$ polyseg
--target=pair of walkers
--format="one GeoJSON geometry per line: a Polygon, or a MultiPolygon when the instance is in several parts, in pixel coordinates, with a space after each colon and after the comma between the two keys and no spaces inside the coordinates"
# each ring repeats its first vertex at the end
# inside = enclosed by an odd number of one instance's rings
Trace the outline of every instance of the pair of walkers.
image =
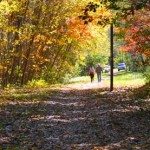
{"type": "Polygon", "coordinates": [[[95,73],[96,71],[98,82],[101,82],[101,78],[102,68],[99,63],[94,70],[94,68],[95,67],[91,66],[90,65],[88,73],[91,79],[91,82],[93,82],[95,73]]]}

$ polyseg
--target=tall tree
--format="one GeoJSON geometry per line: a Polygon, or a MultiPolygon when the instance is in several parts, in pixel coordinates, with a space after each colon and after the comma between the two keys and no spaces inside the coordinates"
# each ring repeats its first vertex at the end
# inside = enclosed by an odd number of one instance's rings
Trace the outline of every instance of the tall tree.
{"type": "Polygon", "coordinates": [[[57,72],[61,73],[62,76],[74,63],[70,56],[73,55],[74,60],[77,54],[73,50],[74,47],[77,46],[78,40],[73,39],[70,34],[74,29],[67,25],[68,18],[72,18],[78,13],[76,5],[79,7],[85,3],[79,2],[73,2],[69,0],[64,1],[54,0],[33,0],[16,0],[12,1],[2,0],[0,3],[0,30],[0,38],[1,42],[0,47],[0,66],[1,71],[0,74],[1,78],[1,82],[4,86],[8,84],[16,84],[22,85],[26,83],[30,80],[40,78],[42,77],[47,80],[54,80],[60,76],[57,72]],[[68,69],[61,68],[63,64],[67,64],[68,69]],[[61,32],[62,27],[67,30],[65,32],[61,32]]]}

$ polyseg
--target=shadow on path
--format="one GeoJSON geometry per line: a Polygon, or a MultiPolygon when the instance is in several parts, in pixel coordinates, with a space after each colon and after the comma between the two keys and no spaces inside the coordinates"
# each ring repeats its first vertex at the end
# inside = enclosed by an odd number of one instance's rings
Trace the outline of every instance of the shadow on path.
{"type": "Polygon", "coordinates": [[[5,149],[24,150],[88,150],[102,150],[106,149],[111,150],[148,150],[150,146],[150,113],[147,107],[149,104],[149,99],[139,102],[128,96],[129,91],[122,90],[110,92],[105,88],[101,89],[65,90],[66,89],[55,91],[46,99],[37,101],[15,102],[4,104],[0,106],[0,149],[5,150],[5,149]]]}

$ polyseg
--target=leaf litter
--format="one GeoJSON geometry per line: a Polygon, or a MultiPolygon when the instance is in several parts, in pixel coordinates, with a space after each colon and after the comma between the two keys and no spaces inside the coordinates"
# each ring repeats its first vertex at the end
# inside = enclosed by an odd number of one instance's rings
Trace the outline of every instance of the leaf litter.
{"type": "Polygon", "coordinates": [[[23,99],[15,99],[15,97],[11,97],[8,101],[1,103],[0,108],[0,149],[5,150],[5,149],[33,150],[118,150],[148,150],[150,146],[150,103],[149,95],[143,99],[138,99],[135,94],[135,89],[127,88],[118,88],[111,92],[106,88],[75,89],[71,88],[64,88],[49,92],[45,91],[47,95],[36,97],[28,98],[24,101],[23,99]]]}

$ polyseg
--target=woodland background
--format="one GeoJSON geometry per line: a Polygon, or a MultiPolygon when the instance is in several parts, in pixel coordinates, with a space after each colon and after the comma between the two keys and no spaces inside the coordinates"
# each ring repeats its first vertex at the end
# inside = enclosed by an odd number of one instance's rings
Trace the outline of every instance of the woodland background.
{"type": "Polygon", "coordinates": [[[121,1],[115,0],[91,0],[93,1],[85,0],[29,0],[1,0],[0,3],[0,83],[1,87],[6,87],[12,85],[20,86],[38,81],[45,82],[50,84],[57,83],[63,83],[72,77],[77,76],[86,75],[86,67],[89,65],[95,65],[99,63],[103,66],[109,63],[109,51],[110,47],[109,41],[110,37],[109,30],[110,23],[114,22],[114,36],[115,40],[114,45],[114,54],[115,66],[120,62],[126,62],[129,71],[141,71],[146,77],[148,83],[150,79],[149,74],[150,70],[149,66],[150,48],[150,10],[149,12],[150,5],[148,0],[125,0],[121,1]]]}

